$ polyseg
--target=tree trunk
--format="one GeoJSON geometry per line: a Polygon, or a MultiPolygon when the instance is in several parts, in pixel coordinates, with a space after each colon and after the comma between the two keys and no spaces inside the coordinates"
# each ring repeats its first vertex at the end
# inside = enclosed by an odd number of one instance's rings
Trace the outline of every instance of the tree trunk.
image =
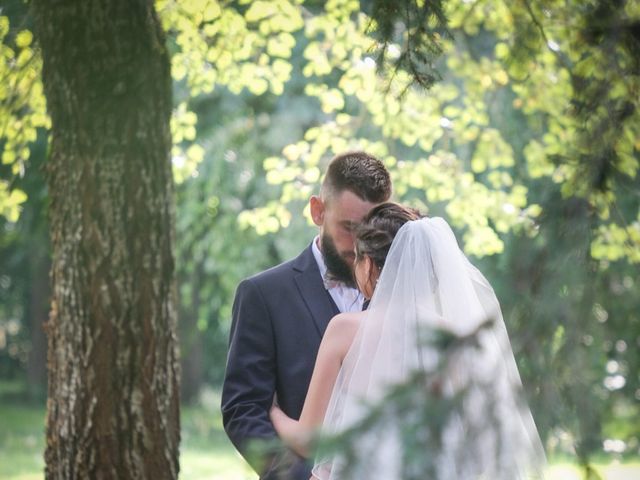
{"type": "Polygon", "coordinates": [[[179,369],[177,353],[173,246],[174,242],[173,191],[170,158],[171,77],[164,36],[151,0],[33,0],[36,29],[42,52],[44,87],[52,123],[50,154],[47,170],[50,199],[50,221],[52,248],[52,309],[48,325],[48,387],[46,473],[48,479],[96,478],[101,479],[175,479],[178,472],[179,416],[179,369]]]}

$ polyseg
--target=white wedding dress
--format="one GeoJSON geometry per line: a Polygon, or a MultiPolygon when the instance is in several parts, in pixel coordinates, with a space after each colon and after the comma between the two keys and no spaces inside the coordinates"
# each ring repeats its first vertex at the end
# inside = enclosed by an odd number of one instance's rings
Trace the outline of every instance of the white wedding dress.
{"type": "Polygon", "coordinates": [[[529,409],[520,397],[521,382],[497,299],[489,283],[462,253],[448,224],[442,218],[427,218],[406,223],[394,239],[368,310],[339,373],[321,431],[323,436],[335,436],[352,430],[349,450],[341,453],[320,454],[313,469],[314,477],[323,480],[403,480],[417,478],[444,480],[513,480],[543,477],[544,453],[529,409]],[[396,406],[387,396],[389,389],[398,388],[410,380],[411,391],[402,393],[405,403],[396,406]],[[372,418],[371,407],[378,409],[372,418]]]}

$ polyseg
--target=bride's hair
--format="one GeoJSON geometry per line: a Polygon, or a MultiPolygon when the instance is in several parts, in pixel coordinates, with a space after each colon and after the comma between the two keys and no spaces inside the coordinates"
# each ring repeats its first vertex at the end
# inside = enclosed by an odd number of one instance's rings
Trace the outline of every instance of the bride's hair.
{"type": "Polygon", "coordinates": [[[401,227],[407,222],[420,219],[422,215],[416,210],[391,202],[387,202],[374,207],[365,217],[356,231],[355,238],[356,262],[362,259],[365,255],[371,258],[375,265],[381,270],[383,267],[388,253],[394,238],[401,227]]]}

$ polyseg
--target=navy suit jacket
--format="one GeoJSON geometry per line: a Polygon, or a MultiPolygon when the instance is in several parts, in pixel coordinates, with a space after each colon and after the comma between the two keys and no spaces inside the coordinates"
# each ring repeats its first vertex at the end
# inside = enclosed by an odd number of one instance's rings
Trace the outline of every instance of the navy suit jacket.
{"type": "Polygon", "coordinates": [[[222,395],[222,411],[225,430],[235,446],[264,480],[283,479],[308,480],[310,473],[309,465],[291,452],[263,456],[258,459],[251,456],[251,442],[277,441],[277,435],[269,419],[269,413],[275,394],[279,405],[286,414],[295,419],[299,418],[313,370],[318,349],[329,320],[340,311],[325,288],[310,245],[296,258],[242,281],[237,289],[233,307],[229,351],[222,395]]]}

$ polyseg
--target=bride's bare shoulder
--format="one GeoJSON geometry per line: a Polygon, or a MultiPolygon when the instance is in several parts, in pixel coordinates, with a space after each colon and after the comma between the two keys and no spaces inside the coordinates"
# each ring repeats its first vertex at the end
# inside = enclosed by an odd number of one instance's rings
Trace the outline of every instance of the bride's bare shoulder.
{"type": "Polygon", "coordinates": [[[366,312],[345,312],[337,315],[333,317],[330,321],[328,328],[330,328],[335,332],[346,332],[353,333],[358,327],[362,319],[366,312]]]}
{"type": "Polygon", "coordinates": [[[364,315],[363,312],[352,312],[350,313],[341,313],[335,316],[331,319],[323,337],[321,349],[330,349],[333,353],[332,357],[339,360],[341,364],[356,335],[361,320],[364,315]]]}

